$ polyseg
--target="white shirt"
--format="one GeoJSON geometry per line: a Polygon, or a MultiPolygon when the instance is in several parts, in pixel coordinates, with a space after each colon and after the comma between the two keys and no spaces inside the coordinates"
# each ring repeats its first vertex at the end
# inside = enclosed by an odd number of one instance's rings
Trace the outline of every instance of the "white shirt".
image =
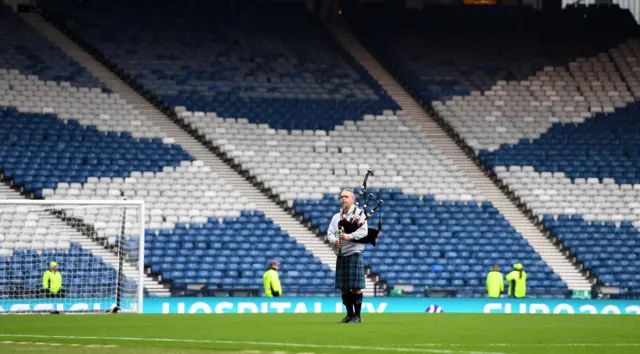
{"type": "MultiPolygon", "coordinates": [[[[338,228],[338,224],[341,219],[340,217],[340,213],[336,213],[333,217],[330,223],[327,233],[327,239],[332,244],[334,253],[341,256],[347,256],[356,253],[361,253],[365,248],[365,243],[356,243],[349,240],[340,240],[341,244],[340,248],[336,247],[335,244],[338,239],[336,232],[338,228]]],[[[357,240],[361,239],[367,236],[368,232],[368,226],[365,222],[361,227],[350,235],[352,239],[357,240]]],[[[352,206],[347,214],[347,220],[352,220],[360,214],[360,209],[353,205],[352,206]]],[[[361,221],[365,216],[364,212],[361,214],[361,221]]]]}

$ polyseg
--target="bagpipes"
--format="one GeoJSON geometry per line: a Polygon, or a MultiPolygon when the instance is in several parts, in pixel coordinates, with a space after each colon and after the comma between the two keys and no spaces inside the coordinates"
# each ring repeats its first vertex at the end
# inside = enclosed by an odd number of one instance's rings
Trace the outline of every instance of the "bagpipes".
{"type": "MultiPolygon", "coordinates": [[[[365,200],[362,208],[348,219],[344,216],[345,212],[344,208],[341,209],[341,219],[338,224],[341,231],[350,234],[358,230],[383,204],[383,200],[379,200],[373,209],[367,214],[367,206],[373,197],[373,194],[370,193],[365,200]]],[[[350,241],[357,243],[369,243],[375,246],[379,235],[382,229],[382,213],[380,210],[377,229],[369,227],[367,236],[361,239],[350,241]]],[[[366,193],[368,177],[374,173],[370,170],[368,170],[365,177],[355,202],[356,207],[359,208],[360,201],[366,193]]]]}

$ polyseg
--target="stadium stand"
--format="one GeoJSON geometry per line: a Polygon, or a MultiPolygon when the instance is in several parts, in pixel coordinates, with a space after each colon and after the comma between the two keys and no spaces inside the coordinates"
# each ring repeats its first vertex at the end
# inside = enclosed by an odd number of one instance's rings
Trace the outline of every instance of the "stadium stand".
{"type": "MultiPolygon", "coordinates": [[[[27,195],[54,200],[142,198],[146,201],[146,253],[148,267],[178,292],[184,291],[184,283],[199,283],[216,288],[240,288],[259,291],[261,282],[261,270],[266,269],[267,259],[280,257],[284,271],[283,284],[291,293],[329,295],[334,293],[330,270],[263,214],[200,161],[196,160],[120,97],[103,88],[99,82],[57,48],[49,44],[17,15],[0,7],[0,35],[8,40],[1,43],[8,49],[0,54],[0,167],[4,179],[27,195]],[[265,249],[237,240],[239,234],[251,241],[256,237],[255,230],[260,230],[260,240],[269,244],[265,249]],[[313,274],[314,280],[308,283],[309,274],[313,274]],[[20,29],[19,35],[13,36],[16,28],[20,29]],[[284,258],[285,253],[296,258],[284,258]]],[[[90,251],[64,238],[52,240],[37,235],[27,239],[17,225],[2,235],[2,246],[13,253],[3,255],[2,266],[10,270],[3,279],[22,279],[33,286],[33,274],[44,272],[46,260],[57,259],[71,286],[89,282],[84,274],[74,275],[75,257],[87,257],[87,266],[111,274],[114,264],[106,265],[90,251]],[[33,268],[22,270],[21,263],[33,268]]],[[[137,214],[129,214],[124,237],[120,231],[121,215],[78,209],[66,210],[65,217],[79,219],[96,232],[95,241],[112,248],[122,239],[131,259],[137,258],[137,214]]],[[[11,281],[3,294],[15,294],[16,284],[11,281]]],[[[37,222],[22,226],[40,230],[37,222]]],[[[81,296],[87,292],[69,292],[73,296],[81,296]]],[[[8,213],[2,213],[3,220],[12,216],[8,213]]]]}
{"type": "MultiPolygon", "coordinates": [[[[51,187],[58,181],[53,170],[48,170],[41,164],[43,148],[52,148],[52,141],[43,141],[44,145],[30,144],[32,136],[29,132],[32,128],[45,136],[44,129],[52,128],[51,114],[39,107],[32,105],[36,101],[27,88],[42,91],[60,90],[63,94],[72,92],[76,95],[92,92],[102,92],[100,83],[83,68],[41,37],[27,24],[6,8],[0,7],[0,132],[2,143],[0,160],[3,178],[10,179],[15,176],[30,192],[41,191],[45,184],[51,187]],[[48,81],[39,81],[39,77],[48,81]],[[22,106],[19,113],[17,106],[22,106]]],[[[114,294],[116,270],[69,238],[68,227],[48,214],[4,207],[0,216],[1,233],[0,238],[0,297],[24,297],[41,288],[41,277],[49,262],[55,259],[66,272],[65,288],[69,297],[102,297],[114,294]],[[102,279],[96,279],[90,271],[100,272],[102,279]],[[24,228],[29,228],[33,233],[24,233],[24,228]]],[[[125,292],[136,288],[135,280],[125,279],[125,292]]],[[[59,161],[49,161],[49,168],[53,168],[59,161]]],[[[56,128],[65,127],[60,120],[56,128]]],[[[70,160],[67,156],[58,155],[62,159],[70,160]]],[[[71,129],[77,126],[69,125],[71,129]]]]}
{"type": "Polygon", "coordinates": [[[8,7],[0,7],[0,63],[2,69],[10,69],[21,72],[25,75],[37,75],[42,80],[59,82],[66,86],[93,88],[99,88],[104,87],[80,65],[62,53],[51,43],[37,34],[35,30],[17,16],[8,7]]]}
{"type": "Polygon", "coordinates": [[[630,13],[615,6],[572,7],[553,17],[520,8],[493,7],[481,8],[429,8],[422,11],[408,11],[397,16],[378,10],[349,18],[369,48],[393,68],[396,75],[450,127],[455,137],[471,149],[484,165],[495,173],[507,191],[547,228],[554,239],[591,275],[596,276],[600,285],[633,288],[639,285],[638,278],[623,271],[638,263],[637,170],[638,108],[635,102],[638,96],[637,64],[638,58],[638,27],[630,13]],[[382,18],[403,22],[403,29],[379,25],[382,18]],[[459,33],[476,27],[479,36],[465,37],[459,33]],[[468,22],[471,12],[474,20],[468,22]]]}
{"type": "MultiPolygon", "coordinates": [[[[356,187],[363,172],[372,167],[377,173],[370,183],[378,188],[378,197],[385,199],[385,230],[380,243],[366,259],[369,269],[390,285],[413,285],[413,296],[423,296],[425,286],[457,291],[459,296],[481,296],[484,291],[481,285],[489,265],[497,262],[507,269],[514,261],[525,262],[530,270],[530,280],[542,290],[532,296],[564,296],[568,288],[499,213],[428,139],[425,135],[344,51],[332,43],[324,29],[317,25],[304,24],[284,14],[303,13],[300,9],[257,7],[247,12],[229,13],[222,9],[212,18],[207,11],[192,11],[191,6],[215,6],[198,2],[189,5],[154,2],[154,18],[141,22],[139,14],[145,3],[139,3],[127,14],[108,10],[99,2],[43,4],[49,16],[89,49],[103,56],[112,69],[164,106],[170,107],[184,126],[253,178],[274,196],[291,207],[323,234],[339,204],[335,197],[341,186],[356,187]],[[262,64],[285,62],[298,70],[293,85],[279,64],[272,70],[262,64]],[[417,245],[413,250],[400,251],[398,242],[406,243],[406,235],[414,234],[417,245]],[[273,43],[275,34],[280,34],[277,45],[264,46],[249,52],[245,43],[273,43]],[[171,62],[171,77],[151,67],[163,67],[171,62]],[[242,40],[230,40],[225,33],[244,33],[242,40]],[[326,89],[340,88],[336,97],[327,97],[326,89]],[[161,46],[142,45],[142,41],[151,44],[163,39],[168,44],[161,46]],[[203,61],[201,52],[217,59],[215,63],[203,61]],[[230,58],[236,59],[243,70],[231,66],[230,58]],[[294,33],[306,34],[304,46],[294,33]],[[308,54],[321,49],[323,54],[314,58],[308,54]],[[191,35],[172,40],[175,33],[191,35]],[[214,75],[228,75],[235,80],[218,78],[214,75]],[[515,244],[520,246],[517,253],[510,250],[515,244]],[[319,67],[316,58],[321,58],[325,65],[319,67]],[[120,24],[116,29],[111,26],[114,21],[120,24]],[[327,78],[336,85],[326,85],[327,78]]],[[[248,248],[244,257],[253,257],[248,248]]]]}
{"type": "MultiPolygon", "coordinates": [[[[407,195],[395,188],[373,191],[385,200],[385,208],[383,231],[376,247],[368,251],[366,260],[372,272],[380,274],[390,287],[398,285],[412,285],[413,289],[407,287],[407,294],[417,296],[424,294],[424,289],[431,291],[455,291],[456,297],[480,297],[484,295],[486,269],[496,262],[503,269],[509,269],[516,261],[527,264],[531,297],[563,297],[568,286],[547,265],[531,247],[509,224],[489,202],[438,201],[429,196],[407,195]]],[[[322,230],[327,230],[324,222],[330,215],[331,206],[337,203],[335,196],[329,194],[322,200],[297,201],[296,209],[322,230]]]]}
{"type": "Polygon", "coordinates": [[[186,289],[188,284],[208,284],[203,294],[215,294],[216,290],[233,289],[254,289],[265,270],[265,255],[282,260],[284,270],[280,272],[284,289],[287,296],[309,295],[320,296],[336,295],[333,289],[333,279],[327,266],[323,264],[301,245],[297,243],[276,225],[259,213],[244,212],[242,216],[235,218],[224,218],[221,223],[216,219],[211,220],[205,224],[187,229],[182,225],[177,225],[172,234],[163,230],[145,244],[145,251],[149,249],[153,270],[162,273],[164,279],[174,280],[173,289],[186,289]]]}
{"type": "Polygon", "coordinates": [[[615,46],[636,30],[635,19],[627,12],[623,12],[618,8],[569,7],[557,15],[549,15],[526,6],[427,6],[421,10],[400,11],[384,6],[361,6],[344,12],[362,41],[383,61],[393,66],[393,70],[405,84],[411,88],[422,101],[429,102],[488,90],[500,80],[522,81],[547,66],[564,65],[580,56],[592,57],[615,46]],[[597,30],[603,26],[612,30],[604,33],[597,30]]]}
{"type": "Polygon", "coordinates": [[[225,2],[199,2],[182,4],[165,1],[160,7],[153,1],[126,3],[127,13],[119,12],[119,7],[96,1],[90,1],[80,6],[72,1],[63,1],[52,6],[42,5],[55,16],[72,19],[66,22],[70,30],[81,32],[83,40],[89,42],[108,59],[116,63],[146,90],[150,90],[162,104],[169,107],[184,106],[193,111],[215,112],[224,117],[245,117],[252,123],[265,123],[276,129],[318,129],[327,131],[343,121],[362,119],[363,114],[381,114],[382,110],[398,108],[374,80],[341,51],[317,21],[302,7],[272,3],[247,11],[231,12],[225,2]],[[107,33],[101,30],[116,22],[120,24],[118,30],[107,33]],[[154,7],[154,17],[146,16],[150,5],[154,7]],[[86,21],[96,13],[100,13],[99,18],[86,21]],[[128,44],[126,52],[119,45],[124,42],[128,44]]]}
{"type": "Polygon", "coordinates": [[[375,168],[375,183],[380,186],[402,188],[407,194],[434,195],[440,200],[450,200],[483,201],[483,197],[456,166],[447,161],[426,137],[419,127],[409,121],[403,112],[385,111],[383,115],[366,115],[359,121],[346,121],[327,134],[323,131],[306,130],[289,132],[249,123],[246,119],[221,119],[215,114],[182,111],[177,114],[192,128],[196,130],[215,145],[243,169],[247,171],[282,200],[292,204],[295,199],[322,199],[325,193],[339,194],[341,186],[353,187],[369,168],[375,168]],[[362,149],[366,156],[351,162],[344,163],[344,154],[357,154],[362,149]]]}

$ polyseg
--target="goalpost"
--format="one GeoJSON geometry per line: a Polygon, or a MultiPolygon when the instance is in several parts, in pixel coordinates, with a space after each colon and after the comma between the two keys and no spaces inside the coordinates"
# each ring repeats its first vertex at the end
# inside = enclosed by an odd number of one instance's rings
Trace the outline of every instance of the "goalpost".
{"type": "Polygon", "coordinates": [[[145,219],[144,200],[0,200],[0,313],[46,313],[55,312],[78,313],[113,312],[142,312],[144,292],[144,249],[145,219]],[[56,265],[63,284],[58,288],[57,274],[49,280],[43,276],[50,266],[56,265]]]}

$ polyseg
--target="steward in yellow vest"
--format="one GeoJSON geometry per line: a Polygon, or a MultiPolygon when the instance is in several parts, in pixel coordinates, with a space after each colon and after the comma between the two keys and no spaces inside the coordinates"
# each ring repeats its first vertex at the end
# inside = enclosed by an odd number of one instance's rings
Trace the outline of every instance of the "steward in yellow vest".
{"type": "Polygon", "coordinates": [[[45,297],[61,297],[62,295],[61,291],[62,285],[62,275],[58,270],[57,263],[52,261],[49,266],[48,270],[44,272],[42,279],[43,293],[45,297]]]}
{"type": "Polygon", "coordinates": [[[263,281],[265,293],[266,297],[277,297],[282,296],[282,289],[278,274],[279,262],[274,260],[270,261],[270,268],[264,273],[263,277],[263,281]]]}
{"type": "Polygon", "coordinates": [[[493,264],[493,270],[488,273],[486,281],[486,286],[489,299],[490,298],[499,298],[504,291],[504,278],[503,274],[499,270],[498,264],[493,264]]]}
{"type": "Polygon", "coordinates": [[[522,298],[526,298],[526,281],[527,277],[526,272],[524,272],[522,264],[518,263],[519,264],[514,264],[514,270],[507,275],[506,279],[509,284],[508,293],[509,297],[522,298]]]}

